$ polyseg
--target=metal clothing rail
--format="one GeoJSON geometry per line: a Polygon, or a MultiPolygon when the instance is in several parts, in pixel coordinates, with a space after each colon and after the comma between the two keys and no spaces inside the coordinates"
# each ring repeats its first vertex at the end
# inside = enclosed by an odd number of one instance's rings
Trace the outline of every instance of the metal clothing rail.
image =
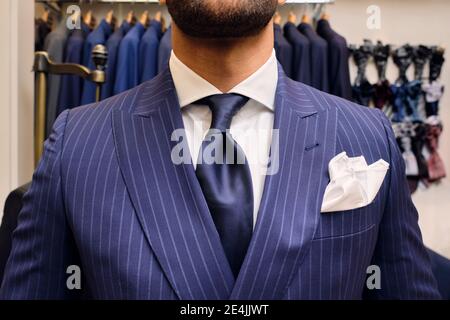
{"type": "Polygon", "coordinates": [[[105,81],[105,69],[108,55],[106,47],[102,45],[98,45],[93,48],[92,56],[96,69],[91,70],[82,65],[74,64],[60,64],[52,62],[49,57],[47,52],[43,51],[36,52],[35,55],[33,70],[36,74],[36,87],[35,104],[36,108],[35,119],[34,150],[35,164],[36,166],[43,152],[43,143],[45,139],[46,107],[47,79],[47,74],[64,75],[75,75],[91,81],[96,84],[96,101],[99,101],[101,96],[101,86],[105,81]]]}
{"type": "MultiPolygon", "coordinates": [[[[98,3],[107,3],[111,4],[118,3],[142,3],[140,4],[151,3],[156,4],[160,2],[157,0],[36,0],[36,2],[41,3],[45,3],[49,4],[54,3],[58,4],[69,3],[89,4],[98,3]]],[[[287,0],[285,4],[330,4],[335,2],[335,0],[287,0]]]]}

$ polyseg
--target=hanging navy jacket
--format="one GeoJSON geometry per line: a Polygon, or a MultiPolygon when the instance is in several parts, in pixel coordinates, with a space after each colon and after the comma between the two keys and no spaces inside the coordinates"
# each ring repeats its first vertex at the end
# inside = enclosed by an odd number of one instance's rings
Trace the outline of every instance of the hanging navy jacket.
{"type": "Polygon", "coordinates": [[[160,42],[160,44],[158,56],[158,73],[159,73],[166,69],[168,66],[169,61],[172,49],[172,30],[170,26],[164,34],[160,42]]]}
{"type": "Polygon", "coordinates": [[[101,98],[102,100],[112,96],[114,93],[114,85],[116,77],[118,54],[120,44],[123,38],[128,32],[131,28],[131,26],[125,19],[121,25],[109,38],[106,43],[106,45],[108,52],[108,60],[106,72],[106,81],[102,88],[102,92],[101,98]]]}
{"type": "MultiPolygon", "coordinates": [[[[66,26],[64,19],[54,30],[47,35],[44,45],[44,49],[48,54],[52,62],[61,63],[64,61],[64,50],[68,35],[69,35],[69,31],[66,26]]],[[[56,116],[58,109],[58,102],[61,83],[61,75],[50,74],[47,78],[47,87],[46,120],[46,138],[50,135],[56,116]]]]}
{"type": "MultiPolygon", "coordinates": [[[[83,64],[90,69],[96,69],[92,58],[92,50],[96,45],[100,44],[105,45],[108,38],[111,34],[113,30],[110,24],[106,22],[103,18],[101,22],[95,30],[90,33],[86,39],[84,46],[83,64]]],[[[87,104],[95,102],[96,84],[89,80],[85,80],[84,83],[82,98],[82,105],[87,104]]]]}
{"type": "Polygon", "coordinates": [[[132,88],[139,84],[139,47],[142,36],[144,34],[145,28],[140,22],[137,22],[134,27],[130,30],[122,40],[119,47],[116,75],[114,90],[114,94],[117,94],[132,88]]]}
{"type": "Polygon", "coordinates": [[[158,74],[158,57],[159,45],[162,34],[162,27],[161,22],[155,21],[157,20],[152,20],[147,30],[142,37],[140,44],[139,51],[139,60],[140,82],[141,83],[145,81],[150,80],[158,74]]]}
{"type": "Polygon", "coordinates": [[[328,67],[328,46],[327,42],[316,33],[310,24],[306,23],[302,23],[298,26],[298,30],[308,39],[310,44],[311,68],[311,85],[316,88],[322,91],[329,92],[328,67]]]}
{"type": "Polygon", "coordinates": [[[292,79],[303,83],[311,86],[311,53],[309,40],[304,35],[300,33],[296,26],[293,23],[289,22],[284,26],[284,35],[286,39],[291,44],[292,48],[293,57],[292,64],[292,79]]]}
{"type": "MultiPolygon", "coordinates": [[[[58,115],[65,110],[73,108],[81,105],[81,101],[83,85],[83,78],[75,75],[64,75],[62,77],[58,105],[58,115]]],[[[81,29],[77,29],[73,30],[67,41],[65,51],[65,57],[64,62],[67,63],[82,64],[84,44],[86,38],[90,31],[89,27],[83,23],[81,25],[81,29]]]]}
{"type": "Polygon", "coordinates": [[[335,32],[331,27],[327,20],[322,19],[318,21],[317,32],[321,37],[327,41],[328,45],[328,76],[330,91],[331,94],[339,96],[349,100],[352,100],[352,92],[349,68],[349,52],[346,39],[335,32]]]}
{"type": "Polygon", "coordinates": [[[274,46],[276,54],[278,60],[281,64],[284,70],[288,77],[292,78],[293,74],[293,49],[290,43],[287,41],[282,32],[281,26],[277,24],[274,24],[274,46]]]}
{"type": "Polygon", "coordinates": [[[47,36],[51,31],[51,25],[47,22],[40,18],[35,21],[35,51],[40,51],[44,50],[44,43],[45,39],[47,36]]]}

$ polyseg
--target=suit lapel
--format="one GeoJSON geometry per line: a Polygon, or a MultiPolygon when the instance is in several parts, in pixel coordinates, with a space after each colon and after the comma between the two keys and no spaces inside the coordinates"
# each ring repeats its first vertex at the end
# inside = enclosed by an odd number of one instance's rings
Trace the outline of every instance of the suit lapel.
{"type": "Polygon", "coordinates": [[[225,255],[217,232],[191,164],[175,165],[171,157],[172,151],[179,141],[170,141],[173,133],[182,133],[184,129],[179,105],[170,72],[166,71],[155,80],[145,84],[139,92],[132,112],[119,111],[113,112],[113,129],[120,167],[132,202],[144,232],[168,280],[180,299],[227,299],[230,295],[235,281],[225,255]]]}
{"type": "MultiPolygon", "coordinates": [[[[327,165],[335,153],[336,123],[336,111],[323,109],[308,88],[292,83],[280,70],[276,102],[275,121],[274,129],[279,129],[278,139],[274,136],[271,152],[271,158],[278,154],[278,170],[267,176],[256,228],[244,263],[230,299],[279,299],[283,298],[292,277],[298,272],[302,262],[310,247],[318,222],[324,191],[328,182],[327,165]]],[[[272,165],[277,163],[272,159],[272,165]]]]}

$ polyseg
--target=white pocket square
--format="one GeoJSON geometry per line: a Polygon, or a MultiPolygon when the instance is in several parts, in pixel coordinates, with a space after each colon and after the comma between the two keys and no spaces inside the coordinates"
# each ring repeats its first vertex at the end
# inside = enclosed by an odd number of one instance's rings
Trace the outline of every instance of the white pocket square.
{"type": "Polygon", "coordinates": [[[363,156],[351,158],[347,156],[345,151],[332,159],[329,164],[329,168],[330,182],[325,191],[324,198],[321,210],[322,213],[351,210],[364,207],[373,202],[380,189],[390,165],[385,161],[381,159],[369,166],[363,156]]]}

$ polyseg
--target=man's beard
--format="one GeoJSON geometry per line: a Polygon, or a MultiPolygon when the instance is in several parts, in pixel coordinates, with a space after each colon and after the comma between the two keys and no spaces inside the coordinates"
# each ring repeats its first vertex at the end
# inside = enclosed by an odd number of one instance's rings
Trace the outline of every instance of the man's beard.
{"type": "Polygon", "coordinates": [[[253,36],[258,34],[267,26],[274,14],[277,8],[277,0],[167,0],[167,5],[170,13],[176,25],[181,31],[190,36],[198,38],[220,39],[227,38],[237,38],[253,36]]]}

